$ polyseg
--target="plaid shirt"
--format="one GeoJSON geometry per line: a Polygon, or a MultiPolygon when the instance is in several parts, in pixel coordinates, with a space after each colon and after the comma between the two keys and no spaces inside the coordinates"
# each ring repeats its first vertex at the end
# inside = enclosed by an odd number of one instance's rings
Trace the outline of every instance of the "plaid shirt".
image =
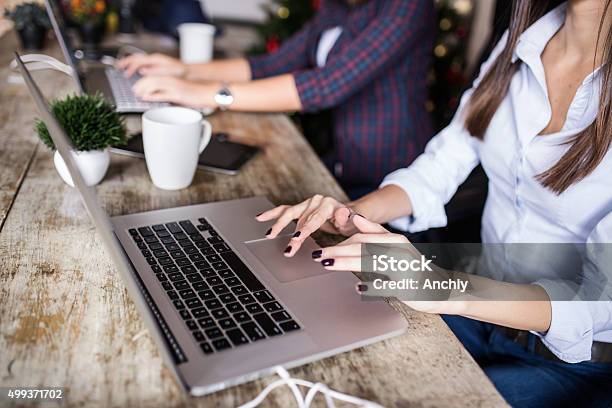
{"type": "Polygon", "coordinates": [[[423,150],[432,133],[429,116],[425,108],[427,96],[426,78],[430,62],[436,26],[432,0],[371,0],[357,6],[348,6],[343,0],[324,0],[317,15],[298,32],[283,43],[279,50],[274,53],[248,58],[253,79],[289,73],[293,73],[304,112],[311,112],[332,108],[334,144],[333,170],[336,176],[344,186],[377,185],[386,174],[398,168],[405,167],[423,150]],[[321,32],[337,26],[343,27],[342,33],[329,53],[325,67],[316,67],[316,52],[321,32]]]}

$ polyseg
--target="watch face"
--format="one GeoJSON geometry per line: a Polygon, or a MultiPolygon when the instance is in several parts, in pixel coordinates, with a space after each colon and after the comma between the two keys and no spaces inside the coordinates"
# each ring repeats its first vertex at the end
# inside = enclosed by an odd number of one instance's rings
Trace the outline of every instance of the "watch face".
{"type": "Polygon", "coordinates": [[[233,95],[231,93],[228,88],[222,88],[215,96],[215,101],[218,105],[223,106],[227,106],[231,105],[234,99],[233,95]]]}

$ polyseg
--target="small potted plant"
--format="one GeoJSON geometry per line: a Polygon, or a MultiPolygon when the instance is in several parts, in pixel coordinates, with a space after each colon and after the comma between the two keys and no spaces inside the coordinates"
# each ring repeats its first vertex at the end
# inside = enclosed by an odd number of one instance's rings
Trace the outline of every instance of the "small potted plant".
{"type": "Polygon", "coordinates": [[[39,50],[43,47],[46,34],[50,26],[50,22],[43,6],[34,2],[28,2],[16,6],[13,11],[5,10],[5,16],[13,21],[21,42],[24,49],[39,50]]]}
{"type": "Polygon", "coordinates": [[[69,19],[76,24],[82,41],[85,48],[96,46],[102,39],[104,32],[107,7],[105,0],[70,0],[66,11],[69,19]]]}
{"type": "MultiPolygon", "coordinates": [[[[123,118],[117,113],[112,105],[105,100],[101,94],[94,95],[72,95],[60,100],[56,100],[51,103],[51,110],[71,140],[74,148],[72,154],[83,178],[88,186],[96,185],[105,177],[110,161],[109,146],[126,144],[127,140],[127,133],[123,118]]],[[[54,155],[54,164],[61,177],[70,186],[75,187],[72,179],[60,154],[57,150],[54,155]]],[[[35,125],[36,132],[43,142],[50,148],[55,150],[55,146],[43,121],[38,119],[35,125]]]]}

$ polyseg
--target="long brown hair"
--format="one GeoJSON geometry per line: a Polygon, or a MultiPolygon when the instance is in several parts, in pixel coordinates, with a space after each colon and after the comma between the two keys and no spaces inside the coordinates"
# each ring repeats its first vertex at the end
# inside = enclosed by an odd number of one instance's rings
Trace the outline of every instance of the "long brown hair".
{"type": "MultiPolygon", "coordinates": [[[[598,113],[595,121],[584,130],[570,139],[567,143],[571,145],[564,155],[551,168],[536,176],[540,183],[559,195],[573,184],[588,176],[599,164],[606,154],[612,142],[612,28],[603,26],[612,0],[606,0],[603,16],[600,23],[597,42],[604,41],[601,70],[601,88],[598,113]],[[605,33],[605,38],[600,38],[602,33],[605,33]]],[[[548,11],[550,0],[514,0],[513,4],[507,43],[503,50],[472,94],[465,116],[465,126],[471,135],[482,140],[491,120],[507,93],[513,76],[519,68],[520,61],[512,62],[512,55],[519,38],[524,31],[548,11]]]]}

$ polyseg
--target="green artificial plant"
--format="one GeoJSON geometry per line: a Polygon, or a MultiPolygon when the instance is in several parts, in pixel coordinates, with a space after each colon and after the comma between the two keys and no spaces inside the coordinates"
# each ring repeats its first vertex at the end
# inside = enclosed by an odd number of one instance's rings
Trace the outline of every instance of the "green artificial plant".
{"type": "Polygon", "coordinates": [[[50,22],[44,7],[38,3],[32,2],[28,2],[16,6],[13,11],[5,10],[5,16],[13,21],[17,30],[25,29],[27,26],[32,25],[45,29],[49,29],[51,26],[50,22]]]}

